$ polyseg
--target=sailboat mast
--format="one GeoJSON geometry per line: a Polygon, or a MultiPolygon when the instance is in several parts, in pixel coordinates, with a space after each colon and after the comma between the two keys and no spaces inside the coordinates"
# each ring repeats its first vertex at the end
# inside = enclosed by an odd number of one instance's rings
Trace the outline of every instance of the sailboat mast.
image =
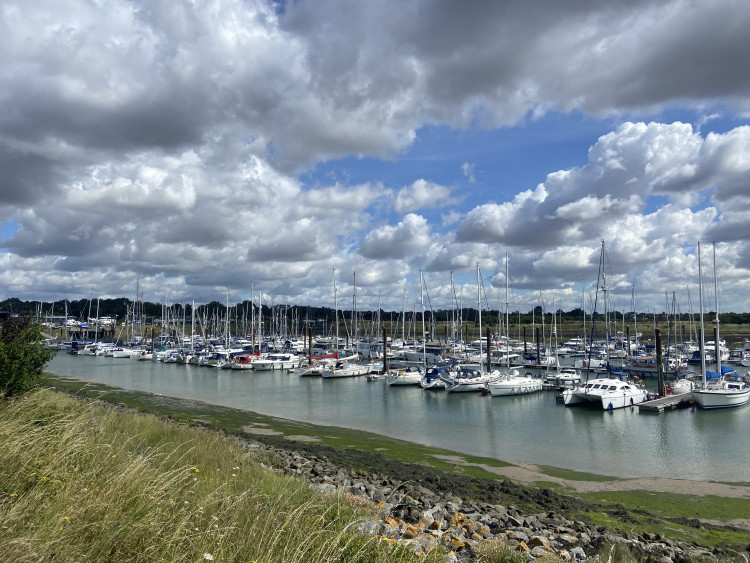
{"type": "Polygon", "coordinates": [[[336,355],[338,358],[339,346],[339,327],[338,316],[337,295],[337,291],[335,275],[335,268],[333,268],[333,279],[334,297],[335,319],[336,348],[336,355]]]}
{"type": "Polygon", "coordinates": [[[477,297],[478,315],[479,337],[479,359],[480,371],[481,373],[482,359],[482,326],[481,303],[481,294],[480,273],[479,264],[477,261],[477,297]]]}
{"type": "Polygon", "coordinates": [[[718,282],[717,280],[718,276],[716,264],[716,243],[714,240],[713,245],[713,258],[714,280],[715,306],[715,320],[714,322],[716,327],[715,348],[716,363],[717,367],[717,371],[721,376],[721,361],[720,338],[720,330],[718,288],[718,282]]]}
{"type": "Polygon", "coordinates": [[[357,311],[356,288],[356,270],[353,273],[353,328],[354,350],[358,357],[359,355],[359,341],[358,332],[357,311]]]}
{"type": "Polygon", "coordinates": [[[508,276],[509,266],[509,253],[506,251],[505,270],[505,313],[506,343],[506,365],[509,371],[510,367],[509,342],[510,338],[509,333],[509,280],[508,276]]]}
{"type": "Polygon", "coordinates": [[[426,346],[425,323],[424,292],[424,286],[423,271],[424,270],[420,269],[420,299],[421,305],[422,327],[423,356],[423,366],[426,370],[426,346]]]}
{"type": "Polygon", "coordinates": [[[225,321],[225,338],[227,352],[230,348],[229,327],[229,290],[227,290],[226,298],[225,321]]]}
{"type": "Polygon", "coordinates": [[[700,319],[700,326],[701,340],[700,345],[702,382],[704,387],[706,383],[706,366],[704,346],[705,339],[704,328],[704,318],[703,295],[702,268],[700,243],[699,241],[697,247],[698,261],[699,283],[699,291],[700,311],[699,315],[700,319]]]}
{"type": "Polygon", "coordinates": [[[602,278],[602,291],[604,303],[605,336],[605,346],[607,366],[607,370],[610,370],[609,346],[610,340],[609,327],[607,293],[605,265],[605,243],[602,238],[602,245],[600,261],[601,261],[600,266],[602,278]]]}

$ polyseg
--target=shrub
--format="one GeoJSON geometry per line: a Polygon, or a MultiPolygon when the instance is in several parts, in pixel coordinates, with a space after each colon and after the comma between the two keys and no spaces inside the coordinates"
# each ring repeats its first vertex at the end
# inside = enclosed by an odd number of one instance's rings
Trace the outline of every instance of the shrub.
{"type": "Polygon", "coordinates": [[[9,317],[0,320],[0,397],[17,395],[38,387],[42,381],[42,372],[46,364],[52,358],[52,353],[42,342],[41,326],[29,317],[9,317]]]}

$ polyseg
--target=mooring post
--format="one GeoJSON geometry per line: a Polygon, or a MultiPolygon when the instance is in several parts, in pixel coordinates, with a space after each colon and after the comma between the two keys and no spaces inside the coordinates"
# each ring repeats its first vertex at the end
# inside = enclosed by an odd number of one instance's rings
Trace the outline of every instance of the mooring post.
{"type": "Polygon", "coordinates": [[[660,329],[656,328],[655,331],[655,336],[656,358],[658,373],[658,389],[660,397],[665,395],[663,370],[662,359],[661,334],[660,329]]]}

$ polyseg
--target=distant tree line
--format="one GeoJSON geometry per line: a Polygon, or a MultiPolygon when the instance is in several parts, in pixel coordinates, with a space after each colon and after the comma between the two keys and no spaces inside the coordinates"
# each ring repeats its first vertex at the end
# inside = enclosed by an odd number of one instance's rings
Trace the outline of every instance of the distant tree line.
{"type": "MultiPolygon", "coordinates": [[[[122,297],[97,300],[81,299],[67,301],[67,313],[70,318],[82,320],[97,316],[97,306],[99,317],[114,317],[123,321],[133,308],[133,300],[122,297]]],[[[295,305],[275,305],[271,307],[265,304],[261,307],[263,319],[273,316],[293,316],[301,322],[313,325],[325,323],[329,325],[335,321],[335,312],[333,308],[295,305]]],[[[47,315],[62,316],[66,308],[64,299],[54,302],[22,301],[16,297],[0,301],[0,311],[6,314],[29,315],[41,314],[42,319],[47,315]]],[[[542,322],[542,307],[538,306],[524,314],[516,310],[508,314],[512,326],[529,325],[542,322]]],[[[226,318],[226,304],[214,301],[206,304],[196,305],[196,315],[226,318]]],[[[163,304],[144,301],[137,306],[138,313],[150,321],[162,318],[163,304]]],[[[257,312],[257,305],[246,300],[230,306],[230,318],[250,316],[253,309],[257,312]]],[[[450,322],[458,313],[449,309],[425,311],[425,319],[430,322],[450,322]]],[[[583,312],[579,307],[569,311],[555,310],[558,323],[583,322],[583,312]]],[[[669,323],[671,313],[642,313],[637,313],[637,323],[669,323]]],[[[730,313],[719,314],[721,324],[750,324],[750,313],[730,313]]],[[[482,321],[488,325],[504,323],[505,312],[496,310],[482,310],[482,321]]],[[[192,303],[170,305],[170,315],[190,319],[192,315],[192,303]]],[[[402,321],[402,312],[380,309],[380,320],[383,324],[402,321]]],[[[634,319],[631,311],[610,311],[610,321],[631,323],[634,319]]],[[[476,323],[479,315],[476,308],[463,308],[462,313],[463,322],[476,323]]],[[[368,322],[377,322],[378,310],[358,311],[358,319],[368,322]]],[[[421,311],[406,311],[406,319],[413,321],[422,319],[421,311]]],[[[352,311],[339,309],[339,320],[352,318],[352,311]]],[[[715,316],[715,312],[708,312],[703,315],[709,323],[715,316]]],[[[551,322],[553,312],[547,311],[544,316],[546,323],[551,322]]],[[[600,321],[604,316],[597,312],[593,318],[600,321]]],[[[687,322],[688,315],[682,314],[681,322],[687,322]]],[[[587,312],[587,323],[590,316],[587,312]]]]}

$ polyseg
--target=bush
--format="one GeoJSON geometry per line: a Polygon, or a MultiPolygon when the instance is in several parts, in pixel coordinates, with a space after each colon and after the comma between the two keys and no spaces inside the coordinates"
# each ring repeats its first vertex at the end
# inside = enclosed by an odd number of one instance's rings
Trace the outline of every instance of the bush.
{"type": "Polygon", "coordinates": [[[43,344],[42,339],[41,327],[29,317],[10,317],[0,320],[0,397],[17,395],[36,388],[41,384],[43,369],[52,356],[52,352],[43,344]]]}

